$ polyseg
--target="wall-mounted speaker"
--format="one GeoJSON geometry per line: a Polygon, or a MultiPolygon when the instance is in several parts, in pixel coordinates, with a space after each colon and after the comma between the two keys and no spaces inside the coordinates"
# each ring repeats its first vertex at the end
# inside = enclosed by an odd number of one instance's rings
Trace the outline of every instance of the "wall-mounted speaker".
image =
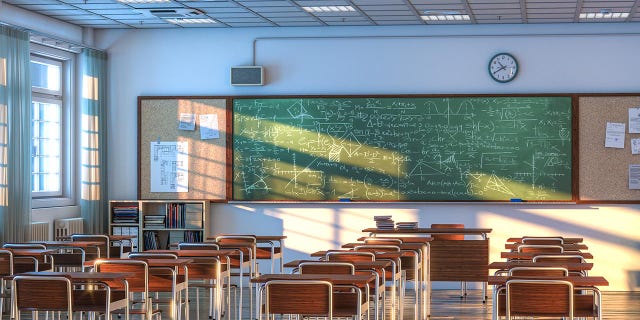
{"type": "Polygon", "coordinates": [[[263,66],[237,66],[231,68],[231,85],[240,86],[256,86],[263,85],[264,79],[263,66]]]}

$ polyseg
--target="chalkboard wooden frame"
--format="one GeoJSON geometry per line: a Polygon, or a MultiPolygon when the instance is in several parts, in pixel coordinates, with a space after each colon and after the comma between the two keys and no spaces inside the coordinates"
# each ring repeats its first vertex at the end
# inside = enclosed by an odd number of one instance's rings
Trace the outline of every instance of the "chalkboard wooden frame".
{"type": "MultiPolygon", "coordinates": [[[[576,114],[577,114],[577,100],[576,95],[570,94],[510,94],[506,95],[486,94],[464,94],[460,95],[303,95],[255,96],[237,96],[232,98],[230,107],[233,111],[235,120],[235,101],[238,99],[242,100],[253,99],[349,99],[375,98],[377,99],[394,98],[403,99],[407,98],[416,99],[420,99],[424,98],[431,99],[458,98],[520,98],[524,97],[545,98],[563,97],[571,99],[571,157],[571,191],[570,198],[560,200],[556,199],[536,201],[524,200],[530,202],[578,202],[577,193],[578,181],[577,172],[577,130],[578,126],[576,114]]],[[[457,199],[435,200],[388,200],[356,200],[366,202],[505,202],[518,201],[518,199],[504,200],[488,199],[490,200],[469,199],[455,200],[457,199]]],[[[232,193],[231,199],[235,201],[266,202],[289,202],[308,201],[308,200],[268,199],[239,199],[232,193]]],[[[336,199],[334,200],[310,200],[312,202],[333,202],[342,200],[336,199]]],[[[234,174],[228,183],[234,183],[234,174]]],[[[235,170],[235,165],[231,163],[233,170],[235,170]]]]}
{"type": "Polygon", "coordinates": [[[232,114],[229,109],[232,100],[227,96],[138,96],[138,199],[153,199],[162,200],[171,199],[208,200],[212,202],[227,202],[231,193],[229,178],[231,174],[231,128],[232,114]],[[150,192],[149,151],[149,144],[158,140],[163,141],[184,141],[189,143],[189,192],[150,192]],[[217,114],[218,118],[220,135],[220,139],[200,140],[199,122],[196,118],[196,131],[178,130],[179,114],[183,112],[199,114],[217,114]],[[217,172],[210,172],[212,168],[217,172]]]}

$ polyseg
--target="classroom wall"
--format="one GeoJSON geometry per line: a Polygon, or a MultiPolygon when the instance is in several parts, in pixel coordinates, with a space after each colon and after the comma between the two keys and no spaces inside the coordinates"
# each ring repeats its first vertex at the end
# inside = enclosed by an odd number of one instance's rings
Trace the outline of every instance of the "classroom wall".
{"type": "MultiPolygon", "coordinates": [[[[231,29],[127,30],[96,30],[95,45],[109,52],[109,195],[110,199],[134,199],[137,195],[137,97],[143,95],[266,95],[339,94],[565,93],[570,92],[639,92],[637,54],[640,50],[640,24],[568,24],[558,25],[365,27],[231,29]],[[488,77],[487,62],[494,54],[502,51],[510,52],[519,59],[521,69],[517,79],[507,85],[494,82],[488,77]],[[229,85],[229,70],[231,66],[252,64],[255,43],[255,63],[266,68],[266,85],[261,87],[234,87],[229,85]]],[[[375,204],[357,203],[315,203],[281,204],[232,203],[214,204],[209,222],[214,233],[286,234],[286,259],[302,258],[314,250],[334,248],[361,235],[360,229],[374,226],[373,215],[391,213],[396,221],[419,221],[422,227],[432,223],[461,222],[470,227],[491,227],[491,260],[498,260],[505,240],[509,236],[546,234],[584,237],[595,257],[593,274],[604,274],[612,284],[606,290],[638,290],[640,282],[640,205],[577,205],[394,203],[375,204]]],[[[435,287],[454,287],[453,283],[435,287]]]]}

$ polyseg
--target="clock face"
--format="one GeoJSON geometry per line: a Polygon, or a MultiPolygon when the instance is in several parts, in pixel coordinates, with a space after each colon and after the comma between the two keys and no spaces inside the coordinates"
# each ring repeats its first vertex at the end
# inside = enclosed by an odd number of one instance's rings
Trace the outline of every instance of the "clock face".
{"type": "Polygon", "coordinates": [[[498,53],[490,60],[488,68],[489,69],[489,73],[494,80],[500,82],[508,82],[512,80],[516,77],[518,70],[518,64],[516,59],[511,55],[507,53],[498,53]]]}

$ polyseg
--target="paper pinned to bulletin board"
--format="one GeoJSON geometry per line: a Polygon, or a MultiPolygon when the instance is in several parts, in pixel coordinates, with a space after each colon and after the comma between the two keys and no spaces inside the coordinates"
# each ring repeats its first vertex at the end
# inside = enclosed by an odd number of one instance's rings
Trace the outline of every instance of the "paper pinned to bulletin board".
{"type": "Polygon", "coordinates": [[[230,156],[227,149],[227,99],[216,97],[138,97],[138,117],[139,151],[138,198],[143,199],[200,199],[221,202],[227,201],[228,189],[227,179],[228,173],[227,159],[230,156]]]}

